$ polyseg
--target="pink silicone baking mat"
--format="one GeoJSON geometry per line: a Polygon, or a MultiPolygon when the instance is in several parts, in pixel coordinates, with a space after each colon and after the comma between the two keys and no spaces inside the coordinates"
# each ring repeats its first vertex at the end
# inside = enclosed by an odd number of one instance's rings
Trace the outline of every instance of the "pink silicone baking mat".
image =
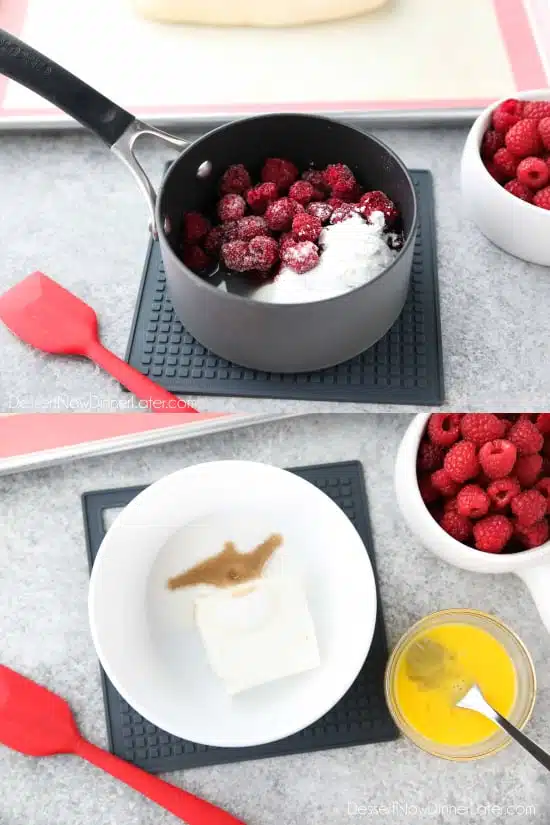
{"type": "MultiPolygon", "coordinates": [[[[475,110],[516,91],[549,86],[550,73],[550,0],[391,0],[381,9],[356,19],[300,28],[255,30],[163,25],[140,19],[134,11],[131,0],[0,0],[0,25],[21,37],[142,118],[187,122],[215,117],[265,111],[290,110],[347,113],[451,112],[455,110],[475,110]]],[[[57,110],[17,84],[0,77],[0,128],[16,124],[34,126],[67,121],[57,110]]]]}

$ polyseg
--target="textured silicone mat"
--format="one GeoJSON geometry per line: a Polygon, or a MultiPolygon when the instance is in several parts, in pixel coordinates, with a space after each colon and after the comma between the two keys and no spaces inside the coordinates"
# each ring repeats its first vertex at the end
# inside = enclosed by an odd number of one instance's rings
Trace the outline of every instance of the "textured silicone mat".
{"type": "MultiPolygon", "coordinates": [[[[354,685],[335,707],[312,726],[289,738],[263,746],[246,748],[215,748],[184,741],[157,728],[139,715],[123,700],[101,670],[110,750],[119,756],[153,773],[157,773],[210,765],[393,740],[398,735],[385,703],[383,683],[388,650],[383,619],[379,598],[377,621],[372,646],[365,664],[354,685]]],[[[355,526],[362,538],[376,574],[376,566],[362,466],[359,462],[348,462],[295,469],[291,470],[321,489],[339,505],[355,526]]],[[[109,511],[125,507],[144,487],[87,492],[82,497],[87,547],[90,569],[107,529],[106,518],[109,511]]]]}
{"type": "Polygon", "coordinates": [[[218,395],[368,403],[439,405],[444,401],[444,393],[436,255],[433,186],[430,172],[411,171],[419,202],[419,229],[414,256],[410,291],[404,310],[390,331],[373,347],[350,361],[322,371],[297,375],[259,372],[232,364],[202,347],[183,327],[175,316],[167,289],[166,279],[158,242],[150,241],[126,356],[128,362],[174,393],[185,395],[218,395]]]}

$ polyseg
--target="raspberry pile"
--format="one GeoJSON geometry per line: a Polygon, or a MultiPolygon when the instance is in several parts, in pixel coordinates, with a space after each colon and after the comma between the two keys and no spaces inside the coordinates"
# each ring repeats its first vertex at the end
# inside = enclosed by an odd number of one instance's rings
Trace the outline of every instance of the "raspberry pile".
{"type": "Polygon", "coordinates": [[[221,177],[218,187],[220,198],[215,207],[213,216],[208,217],[198,212],[184,213],[181,234],[182,246],[181,259],[196,274],[205,273],[220,263],[233,272],[269,278],[283,265],[300,274],[310,271],[318,264],[320,258],[319,239],[324,226],[344,221],[354,214],[359,214],[367,223],[374,212],[383,212],[388,245],[393,249],[399,249],[403,242],[398,209],[382,191],[364,191],[349,168],[341,163],[330,164],[323,170],[309,168],[302,172],[291,161],[279,158],[267,158],[256,181],[242,163],[230,166],[221,177]]]}
{"type": "Polygon", "coordinates": [[[417,474],[420,493],[431,514],[444,530],[456,540],[482,551],[492,553],[509,553],[534,548],[548,541],[550,518],[550,413],[509,414],[505,413],[439,413],[431,415],[417,454],[417,474]]]}
{"type": "Polygon", "coordinates": [[[490,126],[484,134],[481,145],[481,156],[486,168],[493,178],[513,196],[546,210],[550,210],[550,101],[522,101],[514,99],[508,99],[499,105],[493,112],[490,126]]]}

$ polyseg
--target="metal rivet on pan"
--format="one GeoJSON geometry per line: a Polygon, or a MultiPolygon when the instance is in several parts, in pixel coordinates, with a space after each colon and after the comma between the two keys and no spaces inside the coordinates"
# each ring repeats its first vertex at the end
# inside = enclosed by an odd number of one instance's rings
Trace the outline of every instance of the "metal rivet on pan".
{"type": "Polygon", "coordinates": [[[168,216],[167,215],[164,219],[163,227],[166,234],[170,234],[171,230],[171,222],[168,216]]]}
{"type": "Polygon", "coordinates": [[[198,166],[197,173],[197,178],[205,178],[209,176],[212,171],[212,163],[209,161],[205,161],[198,166]]]}

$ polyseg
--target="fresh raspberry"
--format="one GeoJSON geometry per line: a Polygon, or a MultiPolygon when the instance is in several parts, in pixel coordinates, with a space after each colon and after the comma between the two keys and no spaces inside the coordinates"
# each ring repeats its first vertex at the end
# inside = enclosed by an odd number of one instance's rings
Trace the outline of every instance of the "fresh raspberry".
{"type": "Polygon", "coordinates": [[[227,194],[222,197],[217,206],[217,213],[219,218],[222,222],[234,220],[237,220],[244,216],[246,211],[246,203],[243,197],[237,194],[227,194]]]}
{"type": "Polygon", "coordinates": [[[328,202],[312,202],[306,208],[307,215],[308,214],[319,219],[323,225],[329,222],[333,209],[328,202]]]}
{"type": "Polygon", "coordinates": [[[222,245],[228,238],[226,239],[224,227],[220,225],[211,229],[204,241],[204,250],[210,255],[215,258],[219,257],[219,253],[222,245]]]}
{"type": "Polygon", "coordinates": [[[457,494],[457,512],[462,515],[472,519],[478,519],[483,517],[489,512],[490,504],[490,499],[486,492],[477,484],[470,484],[463,487],[457,494]]]}
{"type": "Polygon", "coordinates": [[[513,526],[510,520],[503,515],[497,514],[495,515],[490,515],[477,522],[473,527],[475,545],[477,549],[484,552],[497,553],[503,550],[513,534],[513,526]]]}
{"type": "Polygon", "coordinates": [[[536,489],[523,491],[512,499],[510,507],[513,513],[517,518],[518,524],[527,527],[542,519],[546,515],[547,502],[546,498],[536,489]]]}
{"type": "Polygon", "coordinates": [[[504,512],[510,505],[513,498],[520,493],[521,489],[517,480],[511,477],[496,480],[490,483],[486,491],[491,503],[491,508],[497,512],[504,512]]]}
{"type": "MultiPolygon", "coordinates": [[[[545,117],[540,121],[538,126],[539,132],[543,145],[545,149],[550,150],[550,112],[549,115],[545,117]]],[[[550,106],[550,102],[548,105],[550,106]]]]}
{"type": "Polygon", "coordinates": [[[195,273],[202,271],[207,268],[211,261],[211,260],[201,247],[195,244],[184,244],[182,252],[182,260],[185,265],[195,273]]]}
{"type": "Polygon", "coordinates": [[[539,190],[534,196],[533,203],[537,206],[546,210],[550,210],[550,186],[548,186],[543,189],[539,190]]]}
{"type": "Polygon", "coordinates": [[[544,519],[528,527],[516,523],[514,533],[526,549],[532,549],[541,545],[548,541],[549,535],[549,528],[547,520],[544,519]]]}
{"type": "Polygon", "coordinates": [[[240,239],[239,236],[239,225],[240,221],[229,221],[223,223],[222,227],[223,233],[223,241],[227,242],[240,239]]]}
{"type": "Polygon", "coordinates": [[[309,241],[303,241],[292,244],[288,244],[280,252],[282,262],[291,269],[299,274],[303,274],[315,268],[319,262],[319,254],[317,248],[313,242],[309,241]]]}
{"type": "Polygon", "coordinates": [[[275,231],[282,231],[290,229],[295,212],[294,202],[288,198],[284,197],[277,200],[269,205],[265,213],[265,219],[269,228],[275,231]]]}
{"type": "Polygon", "coordinates": [[[417,455],[417,470],[423,472],[434,472],[442,467],[445,453],[444,449],[441,445],[434,444],[427,440],[423,440],[420,444],[417,455]]]}
{"type": "Polygon", "coordinates": [[[431,477],[432,485],[440,494],[446,498],[451,498],[456,496],[460,488],[458,483],[451,478],[446,470],[441,468],[432,473],[431,477]]]}
{"type": "Polygon", "coordinates": [[[418,478],[418,485],[421,496],[425,504],[429,504],[438,500],[440,496],[439,492],[433,485],[429,474],[421,474],[418,478]]]}
{"type": "Polygon", "coordinates": [[[277,186],[271,182],[266,182],[249,189],[246,193],[246,200],[252,211],[258,214],[263,214],[266,210],[269,204],[277,200],[278,196],[277,186]]]}
{"type": "Polygon", "coordinates": [[[530,101],[525,104],[523,112],[523,117],[529,119],[534,119],[540,121],[543,119],[550,117],[550,101],[530,101]]]}
{"type": "Polygon", "coordinates": [[[511,179],[515,177],[518,164],[518,158],[513,155],[507,148],[500,148],[495,154],[492,160],[493,165],[497,168],[503,178],[507,180],[511,179]]]}
{"type": "Polygon", "coordinates": [[[543,456],[549,459],[550,459],[550,436],[546,436],[545,438],[544,436],[544,441],[542,450],[543,456]]]}
{"type": "Polygon", "coordinates": [[[525,186],[525,185],[514,179],[514,180],[507,182],[504,187],[506,191],[518,198],[529,203],[533,202],[533,195],[532,191],[525,186]]]}
{"type": "Polygon", "coordinates": [[[444,512],[457,512],[457,501],[455,496],[450,498],[446,498],[443,502],[443,508],[444,512]]]}
{"type": "Polygon", "coordinates": [[[210,230],[211,226],[208,220],[201,214],[197,212],[186,212],[183,216],[183,239],[184,243],[195,244],[202,240],[210,230]]]}
{"type": "Polygon", "coordinates": [[[352,204],[343,203],[342,205],[334,209],[330,218],[329,223],[333,225],[344,222],[353,216],[356,212],[356,208],[352,204]]]}
{"type": "Polygon", "coordinates": [[[506,148],[514,155],[519,158],[538,155],[542,149],[542,141],[538,129],[538,123],[533,120],[523,119],[517,123],[506,133],[505,140],[506,148]]]}
{"type": "Polygon", "coordinates": [[[537,190],[545,187],[550,179],[550,172],[545,161],[540,158],[534,157],[529,157],[522,160],[517,167],[516,174],[518,180],[532,190],[537,190]]]}
{"type": "Polygon", "coordinates": [[[537,453],[531,455],[519,456],[514,467],[514,474],[522,488],[529,488],[534,486],[542,471],[543,460],[541,455],[537,453]]]}
{"type": "Polygon", "coordinates": [[[237,164],[229,167],[223,175],[221,179],[219,189],[221,194],[242,194],[251,187],[252,182],[249,174],[243,164],[237,164]]]}
{"type": "Polygon", "coordinates": [[[550,477],[542,477],[536,484],[534,488],[544,496],[547,502],[547,514],[550,514],[550,477]]]}
{"type": "Polygon", "coordinates": [[[550,434],[550,413],[540,413],[536,415],[535,424],[538,430],[544,435],[550,434]]]}
{"type": "Polygon", "coordinates": [[[480,445],[499,438],[503,436],[505,427],[502,421],[498,419],[496,415],[487,413],[470,413],[464,415],[460,422],[460,429],[463,437],[468,440],[480,445]]]}
{"type": "Polygon", "coordinates": [[[397,222],[399,215],[398,210],[394,203],[381,191],[371,191],[362,196],[359,202],[358,210],[364,219],[368,221],[373,212],[382,212],[385,217],[386,228],[390,228],[397,222]]]}
{"type": "Polygon", "coordinates": [[[289,198],[305,206],[313,199],[314,193],[314,189],[312,185],[305,181],[297,181],[290,187],[288,195],[289,198]]]}
{"type": "Polygon", "coordinates": [[[485,167],[487,171],[496,182],[502,185],[506,183],[508,179],[506,176],[498,166],[496,166],[493,160],[484,162],[485,167]]]}
{"type": "Polygon", "coordinates": [[[270,232],[266,222],[261,216],[248,216],[240,219],[236,224],[237,238],[239,240],[247,242],[251,241],[254,237],[261,236],[269,236],[270,232]]]}
{"type": "Polygon", "coordinates": [[[491,479],[495,479],[504,478],[510,474],[514,466],[517,456],[517,448],[508,440],[498,439],[481,446],[479,453],[479,460],[482,469],[486,476],[491,479]]]}
{"type": "Polygon", "coordinates": [[[462,543],[467,542],[472,533],[472,524],[468,518],[460,515],[456,512],[448,511],[441,517],[440,525],[443,530],[456,540],[462,543]]]}
{"type": "Polygon", "coordinates": [[[268,272],[279,261],[279,250],[277,241],[273,237],[257,236],[250,241],[248,248],[248,254],[253,268],[261,272],[268,272]]]}
{"type": "Polygon", "coordinates": [[[507,434],[507,438],[516,448],[519,455],[531,455],[542,450],[544,442],[544,438],[537,428],[535,424],[528,420],[522,420],[520,419],[511,427],[507,434]]]}
{"type": "Polygon", "coordinates": [[[459,414],[445,413],[435,413],[430,416],[427,427],[428,435],[432,443],[445,447],[449,447],[455,443],[460,437],[460,423],[461,417],[459,414]]]}
{"type": "Polygon", "coordinates": [[[244,272],[253,269],[251,261],[248,254],[248,242],[241,240],[235,240],[223,244],[221,248],[221,256],[227,268],[237,272],[244,272]]]}
{"type": "Polygon", "coordinates": [[[479,473],[479,464],[476,447],[472,442],[466,441],[461,441],[452,446],[445,457],[443,466],[453,480],[462,483],[474,478],[479,473]]]}
{"type": "Polygon", "coordinates": [[[292,234],[297,241],[310,241],[315,242],[318,238],[322,229],[322,225],[319,219],[306,213],[302,213],[295,216],[292,223],[292,234]]]}
{"type": "Polygon", "coordinates": [[[520,121],[523,115],[524,106],[524,102],[514,99],[508,99],[500,104],[493,112],[492,117],[492,123],[493,127],[496,131],[504,134],[513,126],[520,121]]]}
{"type": "Polygon", "coordinates": [[[492,159],[498,150],[504,147],[504,134],[490,129],[484,133],[481,145],[481,155],[483,159],[487,161],[492,159]]]}
{"type": "Polygon", "coordinates": [[[274,183],[281,194],[288,191],[290,187],[298,178],[299,172],[296,166],[288,160],[277,158],[270,158],[266,160],[261,172],[261,179],[263,183],[270,182],[274,183]]]}

